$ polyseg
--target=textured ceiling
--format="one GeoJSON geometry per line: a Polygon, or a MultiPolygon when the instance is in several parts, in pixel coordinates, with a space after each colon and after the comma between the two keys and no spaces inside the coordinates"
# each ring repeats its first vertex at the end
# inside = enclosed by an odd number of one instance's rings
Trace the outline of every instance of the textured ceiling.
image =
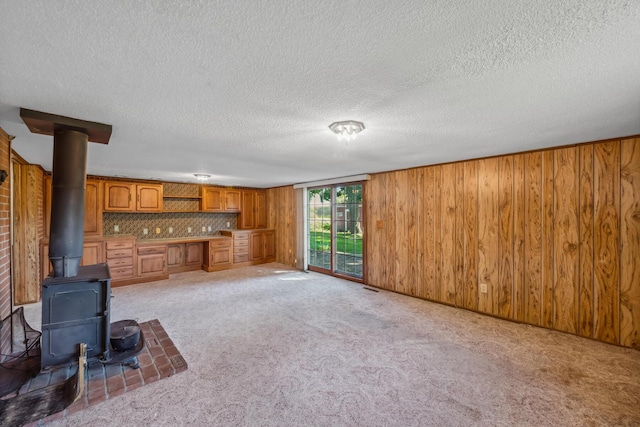
{"type": "Polygon", "coordinates": [[[0,127],[16,137],[13,148],[27,160],[51,170],[52,137],[31,134],[18,116],[20,107],[114,125],[110,145],[89,144],[89,174],[193,181],[193,172],[212,173],[214,183],[266,187],[494,155],[640,133],[640,1],[590,0],[482,0],[426,0],[206,1],[0,0],[0,127]],[[367,128],[355,142],[338,142],[327,126],[336,120],[362,120],[367,128]]]}

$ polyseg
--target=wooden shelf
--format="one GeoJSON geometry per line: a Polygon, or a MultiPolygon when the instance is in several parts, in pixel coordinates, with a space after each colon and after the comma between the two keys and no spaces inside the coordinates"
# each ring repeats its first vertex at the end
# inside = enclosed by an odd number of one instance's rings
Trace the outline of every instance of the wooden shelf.
{"type": "Polygon", "coordinates": [[[202,199],[202,196],[186,196],[176,195],[164,195],[163,198],[176,199],[202,199]]]}

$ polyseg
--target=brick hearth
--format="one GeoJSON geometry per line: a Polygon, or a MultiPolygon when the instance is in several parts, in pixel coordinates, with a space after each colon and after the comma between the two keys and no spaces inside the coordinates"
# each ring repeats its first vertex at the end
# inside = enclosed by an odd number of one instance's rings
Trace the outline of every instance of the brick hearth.
{"type": "MultiPolygon", "coordinates": [[[[82,397],[63,411],[27,425],[28,427],[41,426],[109,399],[123,394],[145,385],[187,370],[188,365],[158,320],[154,319],[140,324],[145,340],[145,348],[138,357],[140,368],[134,369],[120,364],[106,365],[95,363],[88,366],[86,376],[86,385],[82,397]]],[[[42,373],[31,380],[21,388],[20,392],[37,389],[64,380],[70,376],[71,369],[75,372],[75,367],[56,370],[50,373],[42,373]]]]}

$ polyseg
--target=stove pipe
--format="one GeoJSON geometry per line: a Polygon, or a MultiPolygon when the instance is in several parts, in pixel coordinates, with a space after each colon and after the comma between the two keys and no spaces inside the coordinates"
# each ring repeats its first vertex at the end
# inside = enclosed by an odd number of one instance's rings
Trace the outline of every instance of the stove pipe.
{"type": "Polygon", "coordinates": [[[49,251],[49,258],[52,264],[54,277],[72,277],[77,276],[83,250],[86,175],[87,159],[88,135],[80,131],[68,129],[57,129],[54,134],[53,167],[49,251]]]}

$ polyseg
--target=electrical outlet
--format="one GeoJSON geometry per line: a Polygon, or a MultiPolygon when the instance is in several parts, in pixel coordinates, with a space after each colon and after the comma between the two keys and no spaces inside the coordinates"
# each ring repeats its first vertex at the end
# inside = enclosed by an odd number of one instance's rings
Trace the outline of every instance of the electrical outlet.
{"type": "Polygon", "coordinates": [[[226,225],[227,228],[230,228],[230,222],[227,222],[226,225]]]}
{"type": "Polygon", "coordinates": [[[119,232],[119,225],[114,225],[114,232],[117,232],[115,233],[119,232]]]}
{"type": "Polygon", "coordinates": [[[157,227],[159,228],[156,228],[156,234],[160,234],[161,232],[161,228],[157,227]]]}
{"type": "Polygon", "coordinates": [[[188,233],[191,233],[192,232],[192,228],[190,227],[188,227],[187,230],[188,233]]]}
{"type": "Polygon", "coordinates": [[[173,233],[173,227],[168,227],[168,233],[171,234],[173,233]]]}
{"type": "Polygon", "coordinates": [[[211,232],[212,230],[212,226],[208,226],[208,232],[211,232]]]}
{"type": "Polygon", "coordinates": [[[202,232],[206,232],[206,228],[204,225],[202,228],[202,232]]]}
{"type": "Polygon", "coordinates": [[[143,235],[148,235],[148,228],[143,228],[143,235]]]}
{"type": "Polygon", "coordinates": [[[486,283],[480,283],[480,292],[482,293],[486,293],[488,292],[487,285],[486,283]]]}

